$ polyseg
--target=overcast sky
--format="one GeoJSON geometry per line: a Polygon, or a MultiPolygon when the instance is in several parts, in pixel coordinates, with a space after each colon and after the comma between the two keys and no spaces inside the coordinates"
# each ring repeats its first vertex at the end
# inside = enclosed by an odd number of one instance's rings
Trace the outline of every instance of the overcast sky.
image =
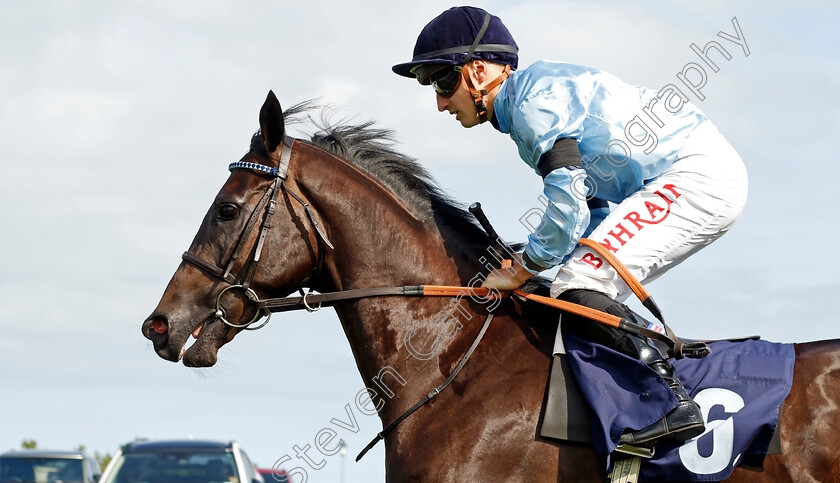
{"type": "MultiPolygon", "coordinates": [[[[336,107],[339,116],[372,121],[395,131],[401,150],[425,164],[447,192],[465,204],[480,200],[502,237],[522,241],[529,234],[517,219],[537,204],[541,180],[519,159],[512,141],[486,125],[465,131],[450,116],[436,112],[433,90],[392,74],[391,65],[409,60],[416,36],[427,22],[451,5],[443,2],[360,1],[6,1],[0,2],[0,217],[0,451],[19,447],[22,439],[35,439],[42,447],[67,450],[83,443],[91,452],[111,453],[133,438],[198,437],[239,441],[257,464],[267,467],[307,443],[334,418],[346,418],[344,407],[363,386],[336,316],[330,311],[277,315],[264,330],[243,334],[221,350],[218,366],[200,372],[161,360],[140,333],[140,324],[154,307],[227,173],[226,166],[245,153],[267,90],[273,89],[284,107],[316,96],[336,107]]],[[[588,65],[614,73],[629,83],[658,88],[677,81],[677,72],[698,59],[689,46],[717,39],[733,57],[708,74],[704,101],[691,97],[742,155],[750,175],[750,196],[742,217],[730,233],[649,287],[674,329],[685,337],[711,338],[759,334],[773,341],[792,342],[838,337],[833,300],[840,287],[834,245],[840,234],[836,204],[838,165],[833,144],[840,132],[840,69],[837,2],[808,0],[797,2],[662,1],[624,2],[497,1],[475,2],[503,19],[520,45],[522,67],[544,58],[588,65]],[[735,44],[715,36],[721,31],[733,34],[732,17],[736,17],[749,47],[749,56],[735,44]]],[[[359,433],[340,432],[350,446],[345,469],[347,482],[384,482],[383,445],[355,464],[352,457],[382,428],[377,417],[358,415],[359,433]]],[[[338,481],[342,458],[333,455],[322,470],[309,470],[310,482],[338,481]]]]}

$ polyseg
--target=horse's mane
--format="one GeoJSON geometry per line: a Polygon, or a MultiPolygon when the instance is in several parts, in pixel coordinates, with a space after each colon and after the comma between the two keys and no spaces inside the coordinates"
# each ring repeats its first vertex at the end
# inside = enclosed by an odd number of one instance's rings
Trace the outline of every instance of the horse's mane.
{"type": "MultiPolygon", "coordinates": [[[[319,123],[306,114],[318,107],[311,101],[306,101],[284,111],[284,121],[286,125],[301,123],[304,116],[318,129],[311,136],[310,143],[357,166],[392,190],[419,219],[428,221],[433,220],[460,235],[463,240],[482,249],[494,243],[469,212],[459,207],[458,203],[441,190],[430,174],[419,162],[395,149],[393,131],[375,127],[375,122],[364,122],[360,124],[351,124],[345,121],[333,124],[329,122],[323,114],[319,123]]],[[[257,132],[251,139],[251,152],[265,152],[261,133],[257,132]]]]}

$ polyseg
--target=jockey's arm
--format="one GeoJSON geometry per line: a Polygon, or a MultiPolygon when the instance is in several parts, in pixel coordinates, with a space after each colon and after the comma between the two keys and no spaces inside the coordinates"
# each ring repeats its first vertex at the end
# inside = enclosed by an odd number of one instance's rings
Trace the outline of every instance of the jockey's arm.
{"type": "MultiPolygon", "coordinates": [[[[544,177],[544,196],[549,202],[538,227],[530,236],[524,251],[509,269],[497,269],[490,273],[483,285],[500,290],[512,290],[519,287],[533,275],[557,265],[572,251],[590,224],[590,213],[585,196],[584,182],[586,175],[580,164],[580,156],[575,139],[562,139],[557,141],[550,154],[562,153],[557,157],[544,156],[539,165],[540,172],[548,172],[544,177]]],[[[600,209],[597,214],[601,217],[600,209]]]]}
{"type": "Polygon", "coordinates": [[[539,226],[528,238],[523,257],[530,264],[534,264],[530,268],[540,271],[549,269],[560,264],[575,247],[589,225],[590,213],[584,194],[576,191],[572,184],[581,186],[586,175],[582,168],[565,167],[553,170],[544,180],[544,196],[548,203],[539,226]]]}

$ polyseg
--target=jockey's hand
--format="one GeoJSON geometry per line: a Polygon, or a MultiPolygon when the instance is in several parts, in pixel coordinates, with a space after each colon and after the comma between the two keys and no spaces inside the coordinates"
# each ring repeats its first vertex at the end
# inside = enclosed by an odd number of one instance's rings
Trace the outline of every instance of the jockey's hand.
{"type": "Polygon", "coordinates": [[[481,286],[501,291],[510,291],[518,288],[534,275],[524,267],[518,259],[514,259],[511,266],[512,267],[496,269],[489,274],[481,286]]]}

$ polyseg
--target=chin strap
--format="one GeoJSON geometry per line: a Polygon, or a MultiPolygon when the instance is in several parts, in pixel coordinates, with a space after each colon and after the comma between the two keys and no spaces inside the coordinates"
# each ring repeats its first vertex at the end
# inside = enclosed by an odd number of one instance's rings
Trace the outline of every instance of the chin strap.
{"type": "Polygon", "coordinates": [[[480,90],[476,89],[466,69],[462,68],[461,73],[464,79],[466,85],[470,92],[475,104],[477,115],[482,123],[488,120],[486,105],[484,103],[484,97],[508,78],[511,71],[510,65],[506,65],[504,70],[501,75],[480,90]]]}

